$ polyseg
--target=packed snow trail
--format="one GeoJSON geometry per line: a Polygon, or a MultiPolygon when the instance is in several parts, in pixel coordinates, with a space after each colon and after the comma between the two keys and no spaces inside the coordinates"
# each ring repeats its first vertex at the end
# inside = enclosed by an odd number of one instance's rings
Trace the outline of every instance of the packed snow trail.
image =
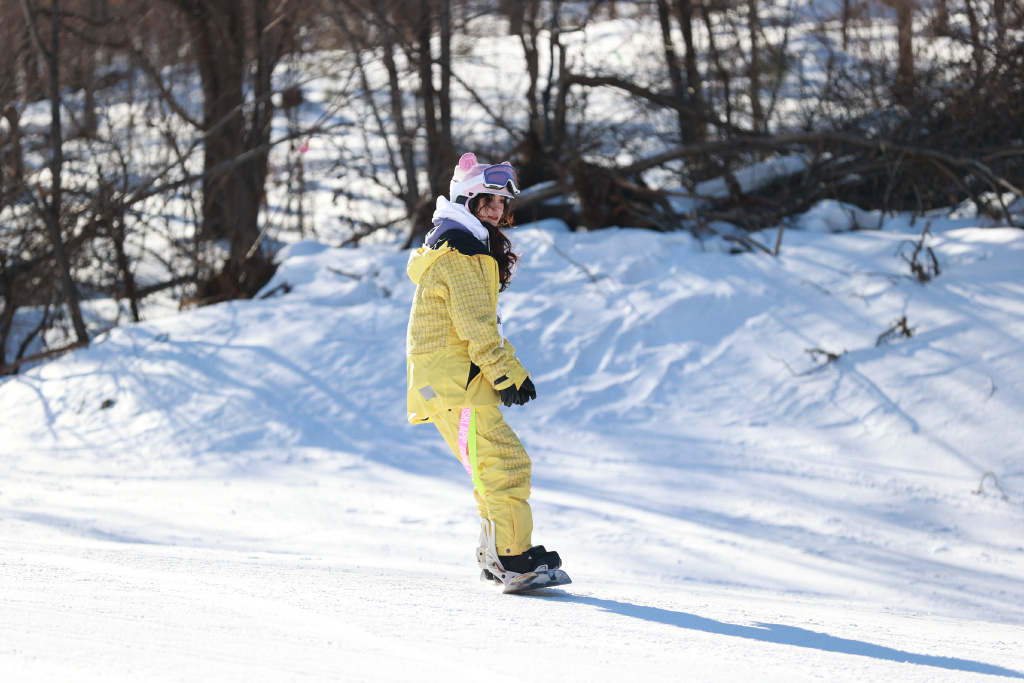
{"type": "MultiPolygon", "coordinates": [[[[13,681],[90,680],[474,680],[482,666],[495,666],[494,675],[523,661],[561,680],[702,680],[838,680],[965,681],[987,675],[1021,679],[1021,626],[909,613],[889,607],[803,594],[695,582],[623,581],[614,565],[578,562],[574,585],[513,597],[477,581],[472,561],[454,561],[475,529],[471,519],[449,524],[409,518],[411,503],[433,504],[441,516],[457,517],[458,486],[441,482],[432,498],[398,503],[396,494],[416,481],[408,474],[395,484],[371,482],[394,474],[372,465],[361,487],[348,476],[289,467],[274,476],[199,481],[179,478],[71,477],[67,485],[45,474],[34,479],[39,489],[65,488],[52,496],[49,516],[27,512],[14,520],[5,509],[3,554],[3,668],[13,681]],[[408,557],[393,532],[403,527],[427,526],[433,541],[411,539],[408,557]],[[338,509],[355,503],[378,524],[345,523],[353,514],[338,509]],[[153,500],[181,512],[155,517],[153,500]],[[388,501],[374,510],[374,498],[388,501]]],[[[537,513],[553,513],[546,504],[537,513]]]]}

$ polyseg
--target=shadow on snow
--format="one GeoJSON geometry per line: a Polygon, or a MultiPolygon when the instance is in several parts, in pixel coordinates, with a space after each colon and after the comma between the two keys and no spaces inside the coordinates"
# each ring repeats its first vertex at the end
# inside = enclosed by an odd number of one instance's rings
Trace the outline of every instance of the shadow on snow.
{"type": "Polygon", "coordinates": [[[534,593],[532,597],[557,597],[573,603],[590,605],[616,614],[701,632],[749,639],[762,642],[808,648],[833,653],[857,655],[882,660],[928,666],[944,669],[1024,679],[1024,673],[993,665],[959,658],[917,654],[862,641],[837,637],[801,628],[777,624],[760,623],[750,626],[726,623],[687,613],[605,599],[575,595],[553,590],[534,593]]]}

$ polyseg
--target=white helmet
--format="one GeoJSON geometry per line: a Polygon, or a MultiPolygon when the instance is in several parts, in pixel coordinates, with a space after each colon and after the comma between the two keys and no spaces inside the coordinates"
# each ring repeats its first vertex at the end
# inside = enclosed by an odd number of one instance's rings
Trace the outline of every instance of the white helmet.
{"type": "Polygon", "coordinates": [[[520,193],[517,173],[508,161],[495,165],[479,164],[474,153],[465,153],[455,168],[450,185],[450,202],[464,204],[477,194],[493,194],[513,198],[520,193]]]}

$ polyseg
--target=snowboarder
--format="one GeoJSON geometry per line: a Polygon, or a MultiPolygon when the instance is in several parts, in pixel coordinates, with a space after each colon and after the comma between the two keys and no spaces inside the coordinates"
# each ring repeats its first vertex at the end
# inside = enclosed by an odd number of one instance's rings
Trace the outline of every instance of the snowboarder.
{"type": "Polygon", "coordinates": [[[533,520],[529,503],[531,462],[519,439],[505,422],[499,406],[522,405],[537,397],[534,385],[503,333],[498,296],[510,283],[518,258],[502,228],[512,228],[511,202],[519,192],[517,173],[508,161],[494,165],[480,164],[471,152],[461,157],[451,180],[449,198],[438,196],[430,230],[422,247],[411,254],[406,271],[416,285],[407,334],[408,420],[415,424],[432,422],[472,479],[481,522],[477,559],[482,579],[506,584],[516,575],[560,568],[561,561],[557,553],[531,543],[533,520]]]}

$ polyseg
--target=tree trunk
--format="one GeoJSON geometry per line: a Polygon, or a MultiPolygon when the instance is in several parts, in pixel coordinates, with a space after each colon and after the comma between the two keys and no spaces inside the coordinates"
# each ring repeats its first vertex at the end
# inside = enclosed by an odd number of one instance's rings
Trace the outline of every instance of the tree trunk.
{"type": "MultiPolygon", "coordinates": [[[[417,26],[418,66],[422,104],[423,108],[427,155],[428,195],[432,198],[442,194],[441,177],[445,165],[442,161],[441,149],[442,145],[437,109],[438,95],[433,82],[433,56],[431,44],[433,28],[432,0],[420,0],[419,6],[420,14],[417,26]]],[[[424,233],[427,223],[422,215],[413,220],[420,231],[424,233]]]]}
{"type": "MultiPolygon", "coordinates": [[[[26,104],[34,103],[47,98],[46,78],[45,71],[41,63],[42,58],[37,50],[31,49],[29,45],[25,44],[20,52],[21,56],[20,73],[16,80],[18,85],[20,100],[26,104]]],[[[34,43],[30,35],[29,39],[30,43],[34,43]]]]}
{"type": "Polygon", "coordinates": [[[948,0],[935,0],[934,7],[934,15],[932,25],[932,30],[935,36],[950,36],[949,21],[949,15],[948,0]]]}
{"type": "Polygon", "coordinates": [[[271,99],[271,74],[278,57],[267,33],[269,0],[197,0],[193,2],[182,0],[181,6],[188,10],[192,37],[197,51],[197,61],[204,99],[203,129],[205,133],[202,234],[206,239],[224,239],[230,244],[230,253],[223,272],[216,278],[217,284],[199,298],[213,300],[252,296],[272,272],[269,256],[259,249],[253,250],[260,238],[259,213],[264,194],[273,106],[271,99]],[[249,36],[253,36],[252,55],[255,59],[251,89],[253,101],[247,116],[245,86],[248,69],[246,45],[249,36]]]}
{"type": "Polygon", "coordinates": [[[549,70],[547,82],[541,97],[542,105],[544,126],[543,145],[545,150],[551,149],[556,143],[552,118],[552,91],[555,85],[556,56],[562,47],[560,41],[560,18],[561,0],[554,0],[550,24],[549,59],[549,70]]]}
{"type": "Polygon", "coordinates": [[[914,96],[914,73],[913,36],[913,11],[912,0],[896,0],[898,53],[898,65],[896,83],[896,100],[905,107],[912,107],[914,96]]]}
{"type": "MultiPolygon", "coordinates": [[[[18,96],[19,64],[19,43],[23,35],[22,27],[16,19],[5,17],[0,22],[0,112],[4,111],[8,105],[17,100],[18,96]]],[[[10,12],[7,0],[0,12],[10,12]]]]}
{"type": "MultiPolygon", "coordinates": [[[[451,96],[451,39],[452,35],[451,12],[451,0],[440,0],[439,22],[440,26],[440,57],[441,85],[439,93],[439,103],[441,127],[439,133],[440,140],[439,155],[442,161],[442,167],[447,173],[447,163],[453,156],[451,96]]],[[[447,191],[447,184],[442,184],[443,191],[447,191]]]]}
{"type": "MultiPolygon", "coordinates": [[[[83,74],[84,98],[81,127],[79,134],[86,137],[94,137],[98,129],[98,120],[95,94],[96,76],[96,56],[101,48],[86,43],[83,52],[83,74]]],[[[106,0],[91,0],[89,8],[90,18],[94,24],[99,25],[104,19],[106,4],[106,0]]]]}
{"type": "Polygon", "coordinates": [[[7,364],[7,339],[12,327],[14,316],[18,307],[14,297],[14,289],[5,263],[0,260],[0,298],[4,303],[3,311],[0,317],[0,372],[7,364]]]}
{"type": "Polygon", "coordinates": [[[0,199],[9,191],[12,195],[23,190],[24,162],[21,140],[20,118],[17,108],[12,104],[7,104],[3,110],[2,115],[8,122],[10,129],[5,140],[0,138],[0,199]]]}
{"type": "MultiPolygon", "coordinates": [[[[696,51],[693,34],[693,17],[695,10],[695,6],[692,0],[677,0],[676,4],[685,48],[684,60],[686,79],[687,93],[695,109],[703,109],[703,83],[698,67],[698,57],[696,51]]],[[[695,142],[701,142],[707,139],[706,125],[702,121],[697,121],[692,124],[691,135],[691,140],[695,142]]]]}
{"type": "Polygon", "coordinates": [[[850,25],[852,21],[852,0],[843,0],[842,25],[842,51],[845,52],[849,49],[849,43],[850,25]]]}
{"type": "Polygon", "coordinates": [[[763,133],[767,128],[767,122],[765,121],[761,102],[761,63],[760,46],[758,41],[761,30],[757,4],[757,0],[748,0],[748,23],[750,43],[749,80],[749,95],[751,108],[752,130],[763,133]]]}
{"type": "Polygon", "coordinates": [[[558,143],[552,146],[558,158],[562,158],[562,150],[570,144],[567,126],[567,100],[569,84],[569,74],[566,56],[567,52],[565,45],[559,45],[559,64],[558,71],[559,75],[553,125],[554,138],[558,143]]]}
{"type": "Polygon", "coordinates": [[[980,84],[982,80],[984,72],[984,49],[981,38],[981,29],[974,4],[974,0],[965,0],[965,7],[968,20],[972,49],[972,53],[975,64],[976,76],[976,83],[980,84]]]}
{"type": "Polygon", "coordinates": [[[109,235],[114,246],[117,265],[121,275],[124,288],[124,294],[128,298],[132,321],[138,323],[141,319],[138,303],[139,299],[137,286],[127,253],[125,249],[126,233],[124,222],[124,214],[122,210],[118,210],[115,214],[113,205],[108,203],[104,210],[109,219],[109,235]]]}
{"type": "Polygon", "coordinates": [[[399,149],[405,176],[405,184],[403,199],[409,218],[415,218],[416,209],[420,199],[420,193],[416,171],[413,138],[406,125],[403,98],[403,89],[400,83],[397,65],[394,59],[395,42],[390,23],[382,13],[382,8],[378,5],[376,10],[380,19],[380,25],[384,63],[388,74],[391,116],[399,143],[399,149]]]}
{"type": "Polygon", "coordinates": [[[51,185],[48,198],[42,198],[45,221],[61,278],[62,297],[67,308],[79,344],[88,344],[89,339],[80,308],[77,289],[71,274],[70,264],[64,244],[61,226],[62,198],[62,174],[63,156],[60,106],[59,33],[59,0],[51,0],[51,42],[49,51],[43,44],[35,17],[28,0],[22,0],[22,5],[35,46],[48,67],[51,109],[50,143],[51,153],[50,165],[51,185]]]}
{"type": "Polygon", "coordinates": [[[531,0],[530,2],[514,3],[517,20],[512,22],[514,26],[518,24],[520,28],[519,36],[524,52],[527,70],[528,80],[526,96],[527,100],[528,128],[539,141],[543,136],[543,125],[540,112],[538,95],[539,75],[539,35],[538,16],[540,4],[540,0],[531,0]]]}
{"type": "Polygon", "coordinates": [[[544,139],[545,124],[542,118],[539,95],[539,78],[540,0],[519,0],[509,3],[509,13],[512,32],[519,37],[526,64],[527,83],[526,94],[527,127],[522,139],[515,151],[518,172],[523,186],[529,186],[546,180],[552,151],[545,148],[544,139]]]}
{"type": "MultiPolygon", "coordinates": [[[[671,35],[671,27],[668,0],[657,0],[657,9],[665,59],[673,94],[681,104],[685,98],[685,92],[682,73],[675,45],[671,35]]],[[[680,108],[677,113],[681,142],[689,142],[688,130],[688,119],[680,108]]]]}
{"type": "Polygon", "coordinates": [[[1007,14],[1008,10],[1006,0],[993,0],[992,10],[995,33],[995,45],[997,53],[1001,54],[1008,46],[1007,41],[1007,34],[1009,27],[1007,24],[1007,14]]]}
{"type": "Polygon", "coordinates": [[[197,62],[204,99],[203,131],[206,135],[204,148],[203,211],[203,235],[210,239],[230,239],[236,231],[255,230],[255,225],[249,225],[243,201],[245,173],[241,167],[218,171],[213,169],[230,162],[245,152],[243,103],[244,64],[243,23],[232,0],[210,0],[200,4],[192,17],[191,26],[197,52],[197,62]]]}
{"type": "MultiPolygon", "coordinates": [[[[723,64],[722,57],[715,41],[714,32],[714,26],[709,8],[704,6],[701,13],[706,28],[708,40],[708,47],[722,90],[721,100],[724,111],[724,122],[728,125],[733,125],[733,119],[730,71],[723,64]]],[[[715,107],[712,102],[710,108],[715,107]]]]}
{"type": "Polygon", "coordinates": [[[448,0],[443,0],[439,5],[431,0],[420,0],[420,13],[417,29],[420,89],[423,105],[425,133],[427,148],[428,201],[419,203],[417,214],[413,219],[412,240],[425,233],[430,226],[434,198],[448,193],[450,175],[453,162],[451,133],[450,84],[450,42],[451,34],[449,4],[448,0]],[[434,58],[431,45],[435,19],[434,6],[438,7],[437,21],[440,35],[440,56],[441,86],[439,90],[434,88],[433,75],[434,58]]]}

